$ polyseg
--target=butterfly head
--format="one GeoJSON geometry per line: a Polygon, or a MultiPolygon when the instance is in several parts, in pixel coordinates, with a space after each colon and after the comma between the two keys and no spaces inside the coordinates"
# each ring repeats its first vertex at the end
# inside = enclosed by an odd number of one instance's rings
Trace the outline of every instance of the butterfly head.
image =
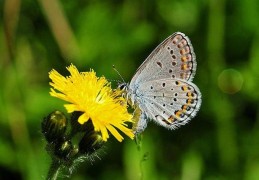
{"type": "Polygon", "coordinates": [[[118,86],[118,89],[123,90],[121,91],[127,92],[128,88],[128,84],[124,82],[122,84],[121,82],[118,86]]]}
{"type": "Polygon", "coordinates": [[[117,88],[123,92],[121,93],[123,98],[126,98],[127,103],[129,99],[128,100],[129,92],[129,87],[128,83],[122,82],[124,83],[120,83],[117,88]]]}

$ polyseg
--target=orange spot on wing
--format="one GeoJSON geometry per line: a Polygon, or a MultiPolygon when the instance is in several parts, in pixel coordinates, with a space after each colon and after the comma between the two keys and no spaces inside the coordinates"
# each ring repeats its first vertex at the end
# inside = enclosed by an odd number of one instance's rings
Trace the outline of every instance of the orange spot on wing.
{"type": "Polygon", "coordinates": [[[189,66],[185,63],[181,65],[181,70],[185,70],[189,69],[189,66]]]}
{"type": "Polygon", "coordinates": [[[192,99],[188,99],[187,101],[187,105],[193,104],[194,102],[194,100],[192,99]]]}
{"type": "Polygon", "coordinates": [[[182,62],[186,62],[187,60],[187,56],[183,56],[181,59],[182,62]]]}
{"type": "Polygon", "coordinates": [[[187,105],[183,105],[182,110],[183,108],[183,112],[185,112],[187,110],[188,106],[187,105]]]}
{"type": "Polygon", "coordinates": [[[175,115],[178,120],[183,112],[182,110],[179,110],[175,112],[175,115]]]}
{"type": "Polygon", "coordinates": [[[187,91],[188,89],[189,88],[185,85],[180,88],[184,91],[187,91]]]}
{"type": "Polygon", "coordinates": [[[168,119],[168,121],[172,122],[171,123],[176,119],[171,115],[168,119]]]}
{"type": "Polygon", "coordinates": [[[186,53],[185,49],[181,49],[180,52],[181,55],[184,55],[186,53]]]}

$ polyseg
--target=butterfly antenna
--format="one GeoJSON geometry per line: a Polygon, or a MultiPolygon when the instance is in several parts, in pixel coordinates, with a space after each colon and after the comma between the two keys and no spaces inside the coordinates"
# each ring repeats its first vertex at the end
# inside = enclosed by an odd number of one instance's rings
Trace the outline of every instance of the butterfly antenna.
{"type": "Polygon", "coordinates": [[[120,77],[122,80],[124,84],[125,82],[125,81],[119,72],[115,67],[115,65],[113,65],[113,68],[117,73],[120,77]]]}

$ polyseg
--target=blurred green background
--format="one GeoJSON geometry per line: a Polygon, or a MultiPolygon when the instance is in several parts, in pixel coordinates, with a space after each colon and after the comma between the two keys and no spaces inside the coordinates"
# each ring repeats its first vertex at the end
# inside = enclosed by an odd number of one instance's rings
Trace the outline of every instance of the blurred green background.
{"type": "Polygon", "coordinates": [[[28,180],[45,179],[50,162],[50,158],[44,150],[45,142],[41,134],[40,125],[42,118],[55,109],[65,111],[62,101],[49,96],[49,82],[48,73],[53,67],[64,75],[68,74],[65,67],[72,63],[77,66],[80,71],[88,71],[91,67],[96,71],[98,76],[104,76],[110,80],[121,80],[112,68],[114,64],[125,80],[129,81],[138,67],[155,47],[173,32],[179,31],[184,33],[190,37],[196,53],[198,66],[194,82],[200,89],[203,95],[201,108],[196,117],[188,124],[174,131],[169,131],[150,122],[143,135],[142,150],[138,152],[134,141],[127,138],[121,143],[111,138],[94,162],[88,162],[81,164],[71,178],[75,180],[92,179],[124,179],[131,180],[140,179],[140,171],[144,178],[149,180],[164,179],[196,180],[201,179],[237,179],[254,180],[259,179],[259,108],[258,104],[259,96],[259,1],[255,0],[246,1],[238,0],[183,0],[179,1],[165,0],[154,1],[142,0],[112,0],[108,1],[94,0],[59,0],[5,0],[0,2],[2,13],[0,25],[0,75],[1,79],[0,100],[0,179],[24,179],[28,180]],[[142,156],[147,154],[147,160],[141,163],[142,156]]]}

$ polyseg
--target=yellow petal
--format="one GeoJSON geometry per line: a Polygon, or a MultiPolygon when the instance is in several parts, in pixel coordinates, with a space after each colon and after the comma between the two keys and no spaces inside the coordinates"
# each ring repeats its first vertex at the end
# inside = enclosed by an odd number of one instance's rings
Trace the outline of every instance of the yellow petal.
{"type": "Polygon", "coordinates": [[[90,117],[85,113],[83,114],[79,117],[78,122],[81,124],[83,124],[88,121],[90,117]]]}

